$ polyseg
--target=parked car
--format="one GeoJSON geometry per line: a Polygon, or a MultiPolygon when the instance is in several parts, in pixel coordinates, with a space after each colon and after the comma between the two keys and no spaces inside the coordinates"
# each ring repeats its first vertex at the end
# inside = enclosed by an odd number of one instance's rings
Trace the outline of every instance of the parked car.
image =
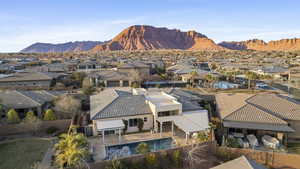
{"type": "Polygon", "coordinates": [[[251,134],[249,135],[247,135],[247,140],[248,140],[250,145],[251,145],[252,148],[259,146],[258,141],[255,135],[251,134]]]}
{"type": "Polygon", "coordinates": [[[262,143],[263,141],[264,146],[274,149],[278,148],[280,143],[279,142],[277,139],[268,135],[264,135],[262,138],[262,143]]]}

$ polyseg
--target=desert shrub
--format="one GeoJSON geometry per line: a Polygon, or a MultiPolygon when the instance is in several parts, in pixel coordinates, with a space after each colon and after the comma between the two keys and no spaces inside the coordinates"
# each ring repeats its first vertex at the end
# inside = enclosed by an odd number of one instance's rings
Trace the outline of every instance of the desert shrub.
{"type": "Polygon", "coordinates": [[[146,161],[149,168],[154,168],[158,166],[158,160],[155,154],[153,153],[149,154],[147,154],[146,157],[146,161]]]}
{"type": "Polygon", "coordinates": [[[227,141],[227,146],[230,147],[235,148],[239,148],[240,146],[237,140],[238,139],[232,138],[228,138],[227,141]]]}
{"type": "Polygon", "coordinates": [[[181,157],[180,159],[181,155],[181,151],[179,150],[175,150],[172,154],[172,160],[175,166],[175,167],[179,168],[181,165],[181,157]]]}
{"type": "Polygon", "coordinates": [[[149,145],[143,142],[141,142],[136,148],[136,152],[140,154],[144,154],[150,152],[150,148],[149,145]]]}
{"type": "Polygon", "coordinates": [[[38,118],[34,113],[35,112],[30,111],[26,113],[26,117],[24,118],[23,123],[26,124],[26,128],[28,128],[32,133],[33,134],[38,134],[38,132],[42,123],[41,119],[38,118]]]}
{"type": "Polygon", "coordinates": [[[21,121],[18,114],[14,109],[10,109],[7,113],[7,119],[8,123],[19,123],[21,121]]]}
{"type": "Polygon", "coordinates": [[[26,113],[26,118],[25,116],[24,122],[29,122],[35,120],[37,118],[34,113],[35,112],[30,111],[26,113]]]}
{"type": "Polygon", "coordinates": [[[109,165],[104,168],[106,169],[124,169],[122,164],[120,160],[112,160],[110,164],[109,165]]]}
{"type": "Polygon", "coordinates": [[[209,140],[209,136],[204,132],[199,132],[197,135],[197,140],[200,142],[207,142],[209,140]]]}
{"type": "Polygon", "coordinates": [[[50,120],[56,120],[56,117],[53,111],[54,110],[49,109],[47,110],[45,111],[47,112],[45,112],[43,120],[49,121],[50,120]]]}
{"type": "Polygon", "coordinates": [[[165,151],[161,151],[158,157],[158,161],[160,168],[167,168],[173,165],[171,157],[171,154],[169,154],[165,151]]]}
{"type": "Polygon", "coordinates": [[[51,126],[47,128],[46,131],[47,134],[52,134],[59,130],[58,128],[54,126],[51,126]]]}

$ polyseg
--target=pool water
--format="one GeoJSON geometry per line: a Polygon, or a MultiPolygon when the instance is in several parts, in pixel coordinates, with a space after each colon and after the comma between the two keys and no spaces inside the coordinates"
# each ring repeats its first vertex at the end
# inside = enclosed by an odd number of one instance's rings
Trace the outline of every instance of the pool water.
{"type": "Polygon", "coordinates": [[[107,159],[111,159],[129,156],[135,154],[137,154],[136,149],[137,146],[142,142],[143,142],[149,145],[151,153],[152,152],[168,149],[172,148],[172,138],[164,138],[160,139],[150,140],[145,141],[129,143],[127,144],[123,144],[108,146],[106,147],[106,151],[107,159]]]}

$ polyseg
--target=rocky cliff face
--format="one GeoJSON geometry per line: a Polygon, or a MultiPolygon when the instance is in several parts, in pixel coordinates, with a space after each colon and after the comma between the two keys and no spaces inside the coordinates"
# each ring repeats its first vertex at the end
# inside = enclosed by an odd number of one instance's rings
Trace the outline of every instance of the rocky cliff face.
{"type": "Polygon", "coordinates": [[[26,48],[20,51],[20,52],[29,53],[38,53],[57,52],[70,52],[83,51],[87,51],[93,48],[97,45],[103,44],[103,42],[93,41],[83,41],[79,42],[71,42],[58,44],[44,43],[37,43],[33,44],[26,48]]]}
{"type": "Polygon", "coordinates": [[[270,51],[287,51],[300,50],[300,39],[295,39],[297,38],[293,39],[284,39],[275,41],[271,41],[267,43],[262,40],[255,39],[246,41],[236,42],[222,42],[217,45],[219,45],[225,48],[226,48],[234,50],[251,50],[270,51]]]}
{"type": "Polygon", "coordinates": [[[210,39],[208,39],[205,35],[198,33],[194,31],[182,32],[176,29],[172,30],[165,28],[158,28],[150,26],[138,25],[136,26],[132,26],[124,30],[115,37],[109,42],[105,44],[101,45],[97,45],[96,47],[91,50],[95,52],[105,50],[145,50],[168,49],[172,49],[193,50],[220,50],[225,49],[217,45],[210,39]]]}

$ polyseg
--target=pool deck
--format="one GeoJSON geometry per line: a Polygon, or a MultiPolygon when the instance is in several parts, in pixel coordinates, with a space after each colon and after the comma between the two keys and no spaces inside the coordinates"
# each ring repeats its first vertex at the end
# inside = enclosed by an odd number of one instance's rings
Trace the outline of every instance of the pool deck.
{"type": "Polygon", "coordinates": [[[105,143],[103,144],[101,136],[97,136],[88,138],[88,140],[93,150],[94,158],[95,162],[103,161],[104,160],[106,156],[106,152],[105,147],[111,145],[121,144],[125,144],[135,142],[145,141],[150,140],[163,138],[167,138],[171,137],[180,145],[186,144],[185,141],[185,137],[183,137],[182,133],[178,132],[175,132],[175,136],[172,137],[172,133],[170,132],[163,132],[161,136],[160,133],[142,132],[143,133],[138,133],[122,135],[120,143],[117,135],[113,135],[105,136],[105,143]]]}

